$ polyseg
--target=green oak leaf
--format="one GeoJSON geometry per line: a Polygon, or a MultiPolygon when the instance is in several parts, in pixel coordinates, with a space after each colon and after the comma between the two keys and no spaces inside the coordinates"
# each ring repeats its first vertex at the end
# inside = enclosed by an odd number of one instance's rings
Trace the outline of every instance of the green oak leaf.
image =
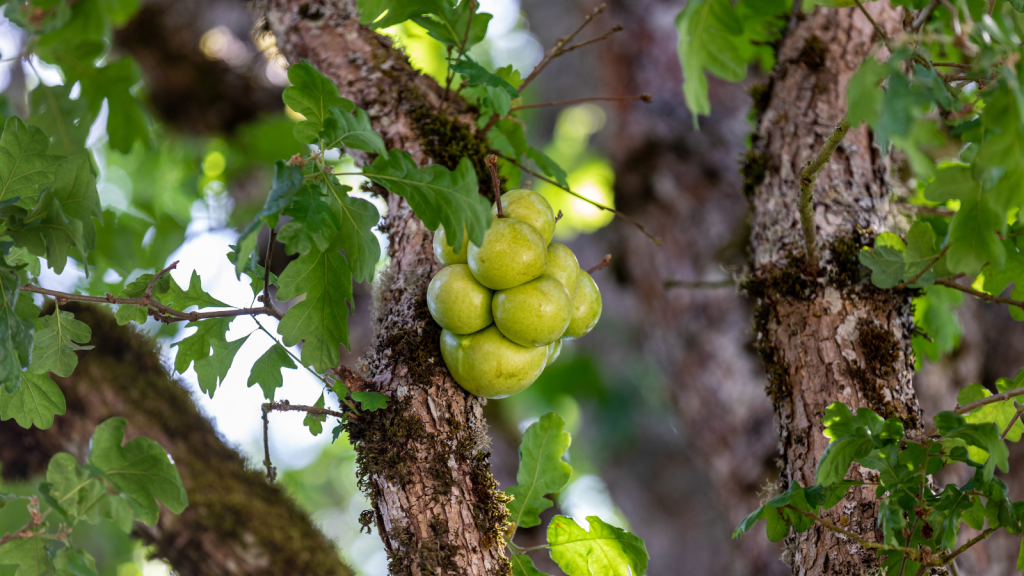
{"type": "Polygon", "coordinates": [[[75,352],[81,350],[89,350],[94,347],[80,345],[90,341],[92,334],[88,325],[74,318],[73,313],[57,309],[52,316],[35,319],[35,338],[30,369],[34,373],[52,372],[60,377],[66,377],[71,375],[78,363],[78,358],[75,352]]]}
{"type": "MultiPolygon", "coordinates": [[[[1004,268],[997,269],[990,265],[983,268],[983,290],[988,293],[997,296],[1001,294],[1012,282],[1014,286],[1010,294],[1011,299],[1019,300],[1024,297],[1024,256],[1011,246],[1007,250],[1007,259],[1004,268]]],[[[1012,318],[1019,321],[1024,321],[1024,310],[1014,306],[1009,306],[1009,312],[1012,318]]]]}
{"type": "Polygon", "coordinates": [[[13,572],[13,576],[55,576],[54,567],[47,551],[46,544],[47,540],[41,537],[14,539],[0,547],[0,566],[18,566],[17,570],[13,572]]]}
{"type": "Polygon", "coordinates": [[[981,194],[980,184],[976,192],[963,199],[960,208],[950,221],[949,239],[950,247],[945,258],[950,272],[976,275],[987,262],[997,269],[1004,267],[1006,256],[1006,250],[999,238],[999,233],[1006,233],[1006,215],[992,205],[990,196],[981,194]]]}
{"type": "Polygon", "coordinates": [[[53,193],[63,212],[67,217],[81,223],[84,247],[90,250],[95,247],[97,233],[93,218],[102,221],[102,208],[95,181],[88,159],[84,156],[77,156],[63,160],[56,165],[53,187],[53,193]]]}
{"type": "Polygon", "coordinates": [[[355,105],[350,101],[341,97],[338,89],[334,82],[321,73],[306,60],[302,60],[301,63],[290,66],[288,70],[288,78],[292,85],[283,92],[284,103],[296,112],[304,116],[305,120],[298,122],[293,129],[294,136],[303,144],[314,143],[323,127],[323,122],[330,115],[329,108],[334,105],[351,112],[355,105]]]}
{"type": "Polygon", "coordinates": [[[380,156],[371,164],[364,167],[364,174],[373,182],[406,199],[413,210],[429,230],[436,230],[439,225],[443,225],[453,245],[461,245],[463,228],[467,228],[471,241],[479,245],[483,242],[483,235],[491,223],[490,202],[478,193],[478,179],[472,164],[468,158],[462,158],[454,172],[436,164],[422,168],[418,167],[409,154],[400,150],[393,150],[387,158],[380,156]]]}
{"type": "Polygon", "coordinates": [[[289,253],[306,254],[312,250],[325,251],[333,242],[341,225],[336,214],[326,200],[325,191],[326,186],[322,184],[309,184],[300,189],[283,213],[294,218],[278,231],[278,238],[286,247],[289,253]]]}
{"type": "Polygon", "coordinates": [[[12,393],[22,377],[22,368],[28,366],[33,339],[31,322],[20,317],[17,311],[18,304],[24,301],[31,302],[31,298],[27,296],[20,298],[20,285],[17,272],[3,263],[0,258],[0,321],[0,392],[12,393]]]}
{"type": "Polygon", "coordinates": [[[89,553],[81,549],[75,548],[64,548],[58,551],[54,559],[54,564],[58,576],[97,576],[97,571],[95,561],[89,553]]]}
{"type": "Polygon", "coordinates": [[[572,476],[572,467],[562,459],[571,442],[570,434],[563,431],[564,421],[556,414],[548,412],[526,430],[519,449],[520,463],[517,475],[517,485],[509,487],[504,491],[514,499],[507,505],[510,513],[510,520],[516,528],[528,528],[541,524],[539,514],[554,504],[544,496],[561,491],[572,476]]]}
{"type": "Polygon", "coordinates": [[[884,232],[876,237],[874,247],[870,250],[861,250],[858,255],[860,263],[872,270],[871,280],[874,285],[886,289],[893,288],[903,280],[906,271],[905,258],[903,241],[897,236],[891,233],[884,232]]]}
{"type": "MultiPolygon", "coordinates": [[[[236,277],[243,273],[246,269],[252,270],[256,265],[255,251],[258,240],[258,231],[262,228],[263,224],[262,220],[256,219],[242,232],[237,241],[237,246],[234,247],[233,257],[232,261],[235,265],[236,277]]],[[[233,254],[229,254],[230,259],[233,254]]]]}
{"type": "Polygon", "coordinates": [[[53,180],[56,164],[63,158],[46,153],[50,146],[49,138],[40,128],[26,125],[16,116],[11,116],[5,121],[3,133],[0,137],[0,203],[20,196],[24,200],[35,197],[41,188],[53,180]]]}
{"type": "Polygon", "coordinates": [[[354,280],[360,282],[368,282],[372,281],[376,266],[380,259],[381,251],[380,243],[373,230],[380,220],[380,216],[375,205],[368,201],[347,195],[350,187],[341,184],[331,177],[326,183],[329,192],[327,201],[337,216],[340,223],[338,238],[339,245],[344,250],[352,271],[354,280]]]}
{"type": "Polygon", "coordinates": [[[137,518],[150,526],[156,523],[159,513],[158,499],[172,512],[179,515],[188,504],[187,495],[177,470],[170,460],[166,451],[153,440],[143,437],[137,437],[122,446],[127,421],[122,418],[110,418],[97,426],[93,436],[88,462],[103,474],[128,501],[137,518]]]}
{"type": "Polygon", "coordinates": [[[939,432],[943,436],[943,440],[961,440],[967,444],[967,451],[972,461],[985,464],[982,469],[983,479],[987,482],[991,480],[996,466],[1004,472],[1008,471],[1008,461],[1009,451],[1004,441],[1001,437],[1001,432],[993,422],[979,423],[968,423],[965,417],[948,411],[937,413],[933,419],[939,432]]]}
{"type": "Polygon", "coordinates": [[[238,351],[247,340],[248,336],[229,342],[213,338],[210,342],[213,350],[209,356],[195,361],[195,370],[197,374],[200,389],[212,398],[219,382],[223,381],[229,370],[238,351]]]}
{"type": "Polygon", "coordinates": [[[819,461],[816,476],[816,482],[820,485],[829,486],[843,481],[852,463],[868,455],[875,447],[870,435],[862,428],[857,436],[845,436],[830,443],[819,461]]]}
{"type": "Polygon", "coordinates": [[[527,554],[513,553],[508,557],[512,565],[512,572],[513,576],[549,576],[544,573],[540,572],[535,566],[531,558],[527,554]]]}
{"type": "Polygon", "coordinates": [[[738,42],[742,40],[743,26],[729,0],[693,0],[687,4],[676,20],[676,27],[679,34],[678,53],[684,76],[683,91],[686,102],[692,114],[695,128],[699,115],[710,114],[710,102],[708,98],[708,85],[705,70],[729,82],[740,82],[746,75],[747,62],[740,51],[738,42]]]}
{"type": "Polygon", "coordinates": [[[551,557],[568,576],[620,576],[641,575],[646,573],[649,557],[642,539],[636,536],[604,522],[596,516],[587,517],[590,531],[583,530],[573,519],[563,516],[555,516],[550,523],[547,533],[551,557]]]}
{"type": "Polygon", "coordinates": [[[536,164],[542,173],[555,180],[562,187],[568,188],[567,173],[557,163],[544,153],[532,147],[527,147],[526,156],[536,164]]]}
{"type": "Polygon", "coordinates": [[[255,384],[259,384],[264,393],[265,398],[270,402],[274,401],[276,389],[283,386],[282,369],[296,369],[296,366],[285,348],[276,342],[254,363],[246,386],[251,387],[255,384]]]}
{"type": "Polygon", "coordinates": [[[384,28],[401,23],[414,17],[432,11],[436,6],[436,0],[357,0],[357,5],[360,17],[360,23],[366,25],[372,29],[384,28]]]}
{"type": "Polygon", "coordinates": [[[92,476],[89,470],[81,466],[72,454],[61,452],[53,456],[48,465],[46,475],[46,491],[40,490],[47,502],[61,513],[67,520],[74,521],[87,512],[106,493],[103,481],[92,476]]]}
{"type": "Polygon", "coordinates": [[[491,144],[506,156],[519,160],[529,147],[527,143],[524,129],[522,123],[511,119],[505,119],[497,122],[488,134],[488,139],[491,144]]]}
{"type": "Polygon", "coordinates": [[[386,408],[389,398],[385,395],[377,392],[368,391],[364,392],[352,392],[350,395],[352,399],[359,403],[361,410],[373,412],[380,409],[386,408]]]}
{"type": "Polygon", "coordinates": [[[271,188],[263,207],[257,214],[257,218],[265,218],[268,225],[275,228],[278,221],[277,215],[289,205],[297,192],[302,188],[303,182],[301,167],[289,165],[284,160],[277,160],[274,165],[274,175],[271,188]]]}
{"type": "Polygon", "coordinates": [[[323,143],[323,149],[327,150],[343,146],[387,156],[388,152],[380,135],[372,128],[369,116],[364,110],[357,108],[350,112],[338,106],[330,106],[328,115],[323,122],[323,129],[319,136],[323,143]]]}
{"type": "Polygon", "coordinates": [[[66,404],[63,394],[47,373],[37,374],[26,370],[22,375],[20,385],[15,391],[10,393],[0,388],[0,420],[8,420],[12,418],[23,428],[34,426],[40,429],[47,429],[52,426],[55,415],[64,415],[66,408],[66,404]]]}
{"type": "MultiPolygon", "coordinates": [[[[309,411],[304,418],[303,423],[310,431],[313,436],[317,436],[323,432],[323,424],[326,420],[326,414],[315,414],[309,411]]],[[[325,397],[322,392],[314,407],[318,408],[325,408],[325,397]]]]}
{"type": "Polygon", "coordinates": [[[967,197],[977,190],[979,185],[972,175],[970,166],[958,164],[951,164],[938,169],[935,178],[925,187],[924,194],[926,199],[933,202],[945,202],[949,200],[959,200],[967,197]]]}
{"type": "MultiPolygon", "coordinates": [[[[72,248],[78,249],[79,253],[83,255],[87,253],[85,234],[82,221],[68,217],[61,206],[60,200],[54,191],[47,189],[39,196],[38,201],[32,212],[16,216],[8,220],[9,234],[18,244],[24,246],[32,253],[46,258],[49,267],[59,274],[63,271],[72,248]]],[[[82,264],[88,274],[88,265],[83,260],[82,264]]]]}
{"type": "Polygon", "coordinates": [[[213,341],[226,342],[226,333],[233,317],[224,317],[222,318],[211,318],[188,323],[185,328],[196,327],[197,331],[193,334],[170,346],[178,348],[174,365],[176,370],[180,373],[184,373],[194,361],[201,360],[210,356],[210,348],[213,341]]]}
{"type": "Polygon", "coordinates": [[[288,310],[278,327],[278,333],[282,336],[285,345],[292,346],[304,340],[301,354],[301,362],[321,373],[338,365],[340,361],[340,347],[343,343],[348,348],[348,326],[349,304],[353,301],[352,276],[347,262],[335,245],[324,252],[313,250],[290,263],[281,275],[277,297],[281,300],[287,300],[305,293],[305,298],[288,310]]]}
{"type": "Polygon", "coordinates": [[[212,307],[226,308],[231,306],[214,298],[204,291],[201,286],[201,280],[197,272],[193,271],[190,280],[188,290],[183,290],[171,276],[167,275],[170,279],[167,290],[159,292],[162,303],[175,309],[183,311],[190,307],[195,306],[200,309],[212,307]]]}
{"type": "Polygon", "coordinates": [[[89,110],[88,104],[83,97],[73,100],[69,97],[74,83],[66,83],[65,85],[51,86],[40,84],[32,91],[32,114],[27,121],[31,124],[40,127],[50,138],[49,153],[62,156],[86,155],[85,143],[91,126],[95,119],[89,110]]]}
{"type": "Polygon", "coordinates": [[[487,70],[467,55],[465,55],[451,66],[452,71],[461,74],[470,85],[478,85],[496,88],[504,92],[511,98],[518,98],[520,93],[507,81],[498,75],[487,70]]]}
{"type": "Polygon", "coordinates": [[[108,116],[106,130],[111,146],[124,154],[129,154],[137,141],[148,149],[150,143],[149,130],[149,121],[142,105],[142,100],[133,95],[132,90],[142,79],[138,65],[130,58],[122,58],[100,67],[90,67],[86,77],[82,77],[82,95],[97,112],[104,98],[108,101],[108,116]]]}

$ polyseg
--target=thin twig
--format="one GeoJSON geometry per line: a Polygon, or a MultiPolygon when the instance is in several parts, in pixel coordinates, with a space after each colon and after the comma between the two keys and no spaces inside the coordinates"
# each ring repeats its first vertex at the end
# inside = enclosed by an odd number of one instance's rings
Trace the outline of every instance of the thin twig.
{"type": "Polygon", "coordinates": [[[715,281],[690,281],[668,280],[664,282],[664,288],[667,289],[681,288],[686,289],[713,289],[731,287],[736,285],[735,280],[730,279],[715,281]]]}
{"type": "Polygon", "coordinates": [[[922,551],[898,546],[892,546],[869,541],[854,533],[842,528],[828,520],[790,505],[786,505],[785,507],[798,513],[819,523],[829,530],[845,535],[854,540],[864,548],[869,549],[897,551],[901,552],[909,556],[916,561],[920,561],[922,551]]]}
{"type": "Polygon", "coordinates": [[[969,294],[986,301],[991,302],[1005,304],[1009,306],[1013,306],[1024,309],[1024,302],[1019,301],[1003,297],[995,296],[976,290],[971,287],[961,285],[955,282],[955,278],[946,277],[937,279],[934,283],[944,286],[969,294]]]}
{"type": "Polygon", "coordinates": [[[954,215],[954,211],[943,206],[929,206],[913,204],[906,201],[896,201],[895,205],[897,209],[905,213],[915,214],[922,214],[946,217],[950,217],[954,215]]]}
{"type": "Polygon", "coordinates": [[[819,257],[812,199],[814,185],[823,166],[829,162],[834,152],[850,128],[849,120],[844,116],[815,157],[805,165],[801,172],[800,207],[799,207],[801,223],[803,231],[808,264],[813,270],[817,270],[819,257]]]}
{"type": "Polygon", "coordinates": [[[586,46],[595,43],[605,40],[614,34],[625,29],[624,25],[616,25],[607,32],[594,38],[584,41],[578,43],[560,50],[555,55],[556,57],[586,46]]]}
{"type": "Polygon", "coordinates": [[[918,32],[928,20],[935,9],[939,4],[939,0],[933,0],[924,8],[918,12],[911,24],[910,30],[914,32],[918,32]]]}
{"type": "Polygon", "coordinates": [[[122,305],[133,305],[150,308],[151,313],[155,313],[157,318],[163,322],[168,323],[184,321],[197,321],[208,318],[229,317],[268,314],[280,320],[283,316],[279,311],[267,307],[241,308],[208,312],[184,312],[170,308],[151,299],[147,304],[144,298],[118,298],[108,293],[105,297],[90,296],[63,292],[47,289],[31,285],[21,285],[20,290],[24,292],[37,293],[53,297],[61,305],[65,304],[70,301],[117,304],[122,305]]]}
{"type": "Polygon", "coordinates": [[[1009,423],[1003,432],[1001,438],[1005,440],[1008,435],[1010,431],[1024,412],[1024,405],[1020,405],[1009,423]]]}
{"type": "Polygon", "coordinates": [[[942,258],[949,249],[951,245],[948,245],[942,249],[938,255],[925,267],[916,275],[911,280],[899,284],[896,288],[903,288],[909,285],[913,285],[931,268],[942,258]]]}
{"type": "Polygon", "coordinates": [[[940,556],[934,565],[943,565],[947,564],[976,544],[987,538],[998,529],[994,527],[990,527],[974,538],[973,538],[952,553],[940,556]]]}
{"type": "Polygon", "coordinates": [[[494,154],[490,154],[485,158],[485,162],[489,169],[492,177],[492,184],[497,214],[498,218],[504,218],[504,214],[501,202],[500,182],[497,169],[497,159],[494,154]]]}
{"type": "Polygon", "coordinates": [[[175,269],[180,261],[175,261],[167,267],[155,273],[144,293],[143,300],[147,306],[152,298],[152,292],[155,285],[159,278],[171,270],[175,269]]]}
{"type": "Polygon", "coordinates": [[[267,251],[264,262],[264,277],[263,296],[262,301],[265,307],[274,311],[280,314],[273,303],[273,299],[269,291],[270,283],[271,266],[273,253],[276,240],[276,228],[271,228],[267,251]]]}
{"type": "Polygon", "coordinates": [[[971,64],[958,63],[954,62],[932,62],[933,66],[946,67],[958,68],[963,69],[969,69],[972,67],[971,64]]]}
{"type": "Polygon", "coordinates": [[[555,223],[557,224],[558,221],[564,217],[563,212],[560,210],[559,210],[554,220],[555,223]]]}
{"type": "Polygon", "coordinates": [[[1024,387],[1022,387],[983,398],[964,406],[955,408],[953,412],[961,415],[970,412],[975,409],[986,405],[1007,400],[1016,397],[1024,395],[1024,387]]]}
{"type": "Polygon", "coordinates": [[[890,41],[886,33],[877,23],[867,11],[860,0],[854,0],[859,9],[871,24],[887,48],[892,52],[890,41]]]}
{"type": "Polygon", "coordinates": [[[268,417],[269,411],[268,404],[263,404],[262,407],[263,433],[263,440],[265,455],[264,465],[265,465],[268,482],[273,483],[276,479],[276,470],[271,461],[269,449],[269,421],[268,417]]]}
{"type": "Polygon", "coordinates": [[[615,209],[604,205],[591,199],[581,195],[562,185],[527,168],[516,161],[497,152],[491,151],[498,157],[518,167],[523,171],[528,173],[602,210],[608,211],[628,222],[637,228],[657,245],[662,246],[661,240],[648,232],[645,227],[630,217],[615,209]]]}
{"type": "Polygon", "coordinates": [[[987,13],[990,17],[993,14],[995,5],[995,0],[989,0],[988,6],[987,13]]]}
{"type": "Polygon", "coordinates": [[[652,95],[645,93],[638,96],[620,97],[591,97],[562,101],[543,103],[531,104],[513,107],[510,109],[510,113],[521,110],[535,108],[559,106],[595,101],[642,101],[649,104],[652,100],[652,95]]]}
{"type": "Polygon", "coordinates": [[[5,533],[0,539],[0,547],[9,542],[17,539],[32,538],[38,534],[33,529],[41,526],[47,513],[40,513],[38,496],[32,496],[28,505],[28,510],[31,516],[31,520],[16,532],[12,533],[5,533]]]}
{"type": "Polygon", "coordinates": [[[584,20],[577,29],[568,36],[558,39],[552,47],[523,82],[518,90],[522,92],[553,59],[559,55],[561,50],[579,34],[596,16],[605,11],[606,7],[605,4],[601,4],[592,11],[584,20]]]}
{"type": "Polygon", "coordinates": [[[607,253],[600,262],[589,269],[587,271],[588,274],[592,274],[605,268],[609,266],[612,259],[612,255],[607,253]]]}

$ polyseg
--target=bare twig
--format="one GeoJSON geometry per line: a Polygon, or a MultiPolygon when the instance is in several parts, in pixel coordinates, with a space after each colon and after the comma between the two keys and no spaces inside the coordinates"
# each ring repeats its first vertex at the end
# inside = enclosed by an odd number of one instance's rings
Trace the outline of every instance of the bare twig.
{"type": "Polygon", "coordinates": [[[995,0],[989,0],[988,6],[987,13],[990,17],[993,14],[995,5],[995,0]]]}
{"type": "Polygon", "coordinates": [[[180,261],[175,261],[167,267],[155,273],[144,293],[143,300],[147,306],[152,298],[152,292],[155,285],[159,278],[171,270],[175,269],[180,261]]]}
{"type": "Polygon", "coordinates": [[[942,249],[938,255],[925,267],[916,275],[912,279],[907,282],[900,283],[896,288],[903,288],[909,285],[913,285],[931,268],[942,258],[949,249],[951,245],[948,245],[942,249]]]}
{"type": "Polygon", "coordinates": [[[504,214],[501,202],[500,182],[497,169],[497,159],[494,154],[490,154],[485,158],[485,162],[489,169],[492,177],[492,184],[498,218],[504,218],[504,214]]]}
{"type": "Polygon", "coordinates": [[[964,406],[955,408],[953,412],[961,415],[986,405],[1007,400],[1016,397],[1024,395],[1024,387],[1022,387],[977,400],[964,406]]]}
{"type": "Polygon", "coordinates": [[[977,536],[967,542],[955,551],[945,555],[941,555],[937,560],[933,562],[933,565],[945,565],[951,562],[957,557],[979,542],[986,539],[998,529],[994,527],[990,527],[977,536]]]}
{"type": "Polygon", "coordinates": [[[31,496],[29,505],[27,507],[32,519],[15,533],[5,533],[0,539],[0,547],[13,540],[31,538],[38,534],[34,529],[42,525],[43,521],[47,513],[40,513],[38,496],[31,496]]]}
{"type": "Polygon", "coordinates": [[[834,152],[846,134],[850,127],[849,121],[844,116],[815,157],[805,165],[801,172],[800,207],[800,218],[803,231],[808,264],[813,270],[817,270],[819,257],[812,199],[814,186],[818,176],[825,164],[829,162],[834,152]]]}
{"type": "Polygon", "coordinates": [[[262,300],[265,307],[276,312],[275,317],[280,313],[273,303],[273,299],[269,291],[270,285],[270,279],[272,259],[276,238],[276,228],[271,228],[267,251],[264,262],[264,280],[262,300]]]}
{"type": "Polygon", "coordinates": [[[669,289],[679,288],[688,289],[713,289],[731,287],[736,285],[735,280],[730,279],[715,281],[690,281],[668,280],[664,282],[664,288],[669,289]]]}
{"type": "Polygon", "coordinates": [[[573,40],[596,16],[605,11],[606,7],[604,3],[594,9],[584,20],[577,29],[568,36],[558,39],[552,47],[547,51],[542,59],[522,83],[519,89],[521,93],[553,59],[562,53],[563,48],[573,40]]]}
{"type": "Polygon", "coordinates": [[[939,0],[932,0],[929,5],[919,11],[911,23],[910,30],[914,32],[918,32],[928,20],[935,9],[939,4],[939,0]]]}
{"type": "Polygon", "coordinates": [[[560,50],[558,52],[555,56],[559,56],[585,46],[605,40],[614,34],[625,29],[624,25],[616,25],[607,32],[594,38],[584,41],[578,43],[560,50]]]}
{"type": "Polygon", "coordinates": [[[859,9],[871,24],[887,48],[892,52],[890,41],[888,36],[884,30],[880,27],[874,19],[867,11],[860,0],[854,0],[859,9]]]}
{"type": "Polygon", "coordinates": [[[554,220],[555,224],[556,223],[561,219],[563,218],[563,212],[560,210],[559,210],[554,220]]]}
{"type": "Polygon", "coordinates": [[[932,62],[933,66],[946,67],[958,68],[963,69],[970,69],[972,66],[969,64],[960,63],[952,62],[932,62]]]}
{"type": "Polygon", "coordinates": [[[1001,438],[1005,440],[1008,435],[1010,431],[1024,412],[1024,405],[1020,405],[1009,423],[1003,432],[1001,438]]]}
{"type": "Polygon", "coordinates": [[[575,99],[571,100],[532,104],[513,107],[510,109],[510,113],[515,111],[534,108],[547,107],[576,104],[578,103],[596,101],[642,101],[649,104],[652,100],[652,95],[645,93],[638,96],[620,97],[591,97],[575,99]]]}
{"type": "Polygon", "coordinates": [[[637,228],[657,245],[662,246],[661,240],[648,232],[645,227],[630,217],[615,209],[583,196],[560,184],[529,169],[510,158],[506,157],[499,153],[492,151],[498,157],[518,167],[523,171],[528,173],[602,210],[608,211],[628,222],[637,228]]]}
{"type": "Polygon", "coordinates": [[[268,482],[273,483],[276,479],[276,470],[271,461],[269,449],[269,421],[268,417],[269,411],[269,404],[263,404],[262,407],[263,433],[263,440],[265,455],[264,465],[265,465],[268,482]]]}
{"type": "Polygon", "coordinates": [[[612,254],[606,254],[600,262],[589,269],[587,271],[588,274],[592,274],[609,266],[612,258],[612,254]]]}
{"type": "Polygon", "coordinates": [[[961,285],[956,282],[954,277],[945,277],[936,279],[935,283],[944,286],[969,294],[985,301],[1004,304],[1017,307],[1024,310],[1024,302],[1019,301],[1008,298],[991,295],[977,290],[971,287],[961,285]]]}
{"type": "Polygon", "coordinates": [[[922,214],[946,217],[950,217],[954,215],[954,211],[943,206],[929,206],[913,204],[906,201],[897,201],[895,204],[896,208],[902,212],[912,214],[922,214]]]}

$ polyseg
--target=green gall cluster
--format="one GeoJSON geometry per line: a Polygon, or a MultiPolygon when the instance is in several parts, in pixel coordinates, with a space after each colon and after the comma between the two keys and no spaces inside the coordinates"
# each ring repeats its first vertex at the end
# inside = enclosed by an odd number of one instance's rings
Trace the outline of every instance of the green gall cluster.
{"type": "Polygon", "coordinates": [[[443,328],[440,345],[443,359],[456,382],[470,393],[487,398],[504,398],[518,393],[530,386],[560,354],[563,339],[579,338],[591,331],[600,317],[602,305],[600,291],[589,274],[581,269],[573,252],[565,245],[551,242],[556,220],[547,199],[531,190],[513,190],[502,196],[502,217],[498,216],[497,204],[492,209],[493,220],[480,246],[469,241],[468,234],[458,250],[451,246],[442,225],[435,233],[433,244],[435,255],[445,267],[432,279],[427,292],[428,309],[436,322],[443,328]]]}

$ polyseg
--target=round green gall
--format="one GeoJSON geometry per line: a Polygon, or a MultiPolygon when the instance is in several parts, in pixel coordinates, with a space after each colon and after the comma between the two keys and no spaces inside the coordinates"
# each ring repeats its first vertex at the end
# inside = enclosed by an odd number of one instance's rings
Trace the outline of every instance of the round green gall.
{"type": "Polygon", "coordinates": [[[458,335],[446,330],[442,332],[440,343],[442,358],[456,382],[467,391],[480,397],[494,399],[507,397],[518,393],[530,386],[544,370],[548,356],[546,347],[523,347],[505,338],[494,325],[473,334],[458,335]]]}
{"type": "Polygon", "coordinates": [[[433,248],[435,255],[440,262],[445,266],[462,263],[467,263],[468,259],[468,250],[469,236],[464,225],[462,246],[457,252],[449,243],[443,225],[439,225],[433,236],[433,248]]]}
{"type": "Polygon", "coordinates": [[[514,287],[539,277],[543,272],[546,265],[546,244],[540,234],[533,228],[524,222],[509,218],[494,219],[485,234],[483,244],[479,247],[471,242],[468,249],[468,264],[474,276],[481,284],[493,290],[501,290],[514,287]]]}
{"type": "MultiPolygon", "coordinates": [[[[528,224],[540,232],[546,245],[551,241],[555,227],[555,220],[553,211],[548,201],[540,194],[531,190],[521,189],[515,189],[502,195],[501,200],[504,217],[518,220],[528,224]]],[[[497,207],[496,202],[492,207],[492,215],[497,216],[497,207]]]]}
{"type": "Polygon", "coordinates": [[[571,249],[561,243],[550,243],[547,248],[547,264],[544,273],[552,276],[558,280],[565,286],[571,297],[575,296],[577,290],[580,271],[578,261],[571,249]]]}
{"type": "Polygon", "coordinates": [[[493,292],[476,281],[467,264],[456,264],[444,268],[434,276],[428,287],[427,294],[428,310],[436,322],[443,328],[458,334],[469,334],[483,329],[492,323],[491,303],[493,292]]]}
{"type": "Polygon", "coordinates": [[[560,338],[569,325],[572,315],[571,298],[562,283],[553,277],[545,274],[536,279],[518,286],[496,292],[492,302],[492,311],[496,327],[508,338],[521,346],[546,346],[560,338]]]}
{"type": "Polygon", "coordinates": [[[580,274],[578,291],[572,301],[572,318],[563,337],[570,339],[579,338],[590,332],[599,320],[602,309],[602,301],[599,289],[588,272],[580,270],[580,274]]]}
{"type": "Polygon", "coordinates": [[[562,347],[562,340],[560,339],[548,345],[548,358],[545,366],[549,366],[556,361],[560,354],[562,347]]]}

